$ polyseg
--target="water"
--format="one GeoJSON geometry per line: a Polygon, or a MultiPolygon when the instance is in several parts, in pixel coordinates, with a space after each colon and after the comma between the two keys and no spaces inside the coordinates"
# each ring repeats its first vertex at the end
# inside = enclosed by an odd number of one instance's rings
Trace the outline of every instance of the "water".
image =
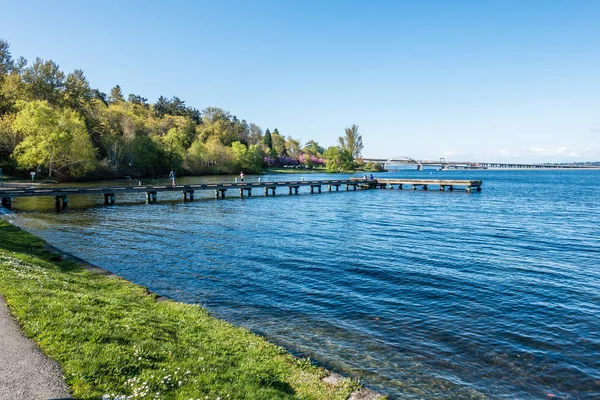
{"type": "MultiPolygon", "coordinates": [[[[102,197],[70,197],[70,211],[58,214],[53,211],[53,199],[16,199],[13,220],[54,245],[178,301],[202,304],[218,317],[260,333],[298,355],[309,356],[321,365],[354,377],[393,398],[542,398],[585,399],[600,398],[600,209],[599,171],[433,171],[385,173],[381,177],[483,179],[483,191],[479,193],[397,190],[377,190],[309,195],[304,188],[300,196],[261,197],[257,190],[252,198],[213,200],[208,192],[192,203],[181,203],[179,194],[159,194],[159,204],[143,205],[141,195],[119,196],[115,207],[101,207],[102,197]]],[[[306,175],[306,179],[340,179],[340,175],[306,175]]],[[[278,175],[262,179],[297,180],[297,175],[278,175]]]]}

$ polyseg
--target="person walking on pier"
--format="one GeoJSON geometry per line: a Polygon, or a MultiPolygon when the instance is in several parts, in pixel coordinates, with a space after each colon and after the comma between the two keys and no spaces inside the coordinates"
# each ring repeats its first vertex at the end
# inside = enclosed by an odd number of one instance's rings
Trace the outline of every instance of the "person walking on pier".
{"type": "Polygon", "coordinates": [[[243,182],[244,182],[244,175],[243,171],[241,172],[240,173],[240,181],[243,182]]]}
{"type": "Polygon", "coordinates": [[[171,170],[169,176],[170,181],[171,179],[171,185],[174,186],[175,186],[175,174],[173,170],[171,170]]]}

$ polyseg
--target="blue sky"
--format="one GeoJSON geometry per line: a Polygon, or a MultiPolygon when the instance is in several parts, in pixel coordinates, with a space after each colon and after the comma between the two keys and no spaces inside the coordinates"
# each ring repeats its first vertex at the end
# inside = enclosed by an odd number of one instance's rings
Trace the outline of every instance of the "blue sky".
{"type": "Polygon", "coordinates": [[[305,142],[313,138],[324,146],[334,145],[346,126],[358,124],[364,140],[363,156],[377,157],[407,156],[422,159],[446,159],[478,161],[600,161],[600,1],[568,0],[537,0],[289,1],[61,1],[1,1],[0,37],[10,42],[13,56],[52,58],[66,72],[82,68],[93,86],[105,92],[118,83],[126,94],[135,93],[154,101],[160,96],[177,96],[198,109],[217,105],[246,120],[305,142]]]}

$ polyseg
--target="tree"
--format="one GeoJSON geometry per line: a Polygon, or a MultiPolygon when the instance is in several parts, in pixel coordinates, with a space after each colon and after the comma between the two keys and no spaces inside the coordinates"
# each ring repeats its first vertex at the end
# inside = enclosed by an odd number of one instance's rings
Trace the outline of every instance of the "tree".
{"type": "Polygon", "coordinates": [[[276,128],[271,135],[272,147],[271,147],[275,156],[287,156],[285,144],[286,142],[285,138],[277,132],[276,128]]]}
{"type": "Polygon", "coordinates": [[[349,153],[353,160],[360,156],[363,148],[362,137],[358,130],[358,125],[353,125],[349,128],[345,128],[345,136],[339,137],[339,144],[341,149],[349,153]]]}
{"type": "Polygon", "coordinates": [[[171,169],[180,169],[186,153],[184,145],[186,138],[185,133],[176,128],[170,128],[166,135],[162,136],[158,140],[168,160],[171,169]]]}
{"type": "Polygon", "coordinates": [[[331,146],[324,152],[324,156],[326,159],[326,167],[328,171],[333,172],[349,171],[354,169],[354,164],[350,153],[344,150],[337,146],[331,146]]]}
{"type": "Polygon", "coordinates": [[[268,150],[271,150],[273,145],[271,133],[269,129],[266,129],[263,139],[263,142],[265,146],[266,146],[268,150]]]}
{"type": "Polygon", "coordinates": [[[13,62],[11,54],[9,48],[10,48],[10,44],[4,40],[0,39],[0,82],[3,75],[7,75],[12,70],[13,66],[13,62]]]}
{"type": "Polygon", "coordinates": [[[50,106],[47,101],[36,100],[31,102],[20,102],[18,105],[20,109],[13,123],[13,128],[23,134],[23,141],[15,148],[14,155],[19,167],[28,169],[43,167],[48,169],[48,177],[52,177],[53,172],[60,172],[75,176],[80,176],[93,169],[95,165],[95,152],[93,148],[82,117],[75,111],[68,109],[56,109],[50,106]]]}
{"type": "Polygon", "coordinates": [[[306,144],[304,148],[304,152],[314,156],[318,157],[322,156],[325,150],[324,148],[319,145],[319,143],[313,140],[309,140],[306,144]]]}
{"type": "Polygon", "coordinates": [[[255,144],[259,144],[263,143],[263,133],[261,128],[257,125],[253,123],[249,123],[249,131],[248,144],[250,145],[255,144]]]}
{"type": "Polygon", "coordinates": [[[57,64],[50,60],[45,61],[38,57],[31,66],[24,71],[22,77],[23,81],[27,85],[31,100],[44,100],[55,106],[62,104],[65,85],[65,76],[57,64]]]}
{"type": "Polygon", "coordinates": [[[285,145],[287,153],[291,158],[296,159],[297,159],[300,154],[301,150],[300,149],[300,145],[299,141],[296,140],[291,137],[289,137],[286,142],[285,145]]]}
{"type": "Polygon", "coordinates": [[[94,94],[89,85],[89,83],[85,77],[83,71],[78,69],[67,75],[65,83],[65,104],[70,107],[80,112],[84,110],[86,106],[93,98],[94,94]]]}
{"type": "Polygon", "coordinates": [[[118,85],[117,85],[111,89],[108,99],[109,104],[112,104],[120,102],[124,102],[124,97],[120,86],[118,85]]]}
{"type": "Polygon", "coordinates": [[[263,159],[263,155],[258,145],[251,145],[248,149],[244,144],[240,142],[234,142],[231,147],[233,155],[236,162],[242,170],[246,170],[248,172],[256,173],[262,171],[263,159]]]}
{"type": "Polygon", "coordinates": [[[148,99],[138,95],[133,94],[129,94],[128,98],[128,102],[131,103],[143,106],[149,106],[148,102],[148,99]]]}

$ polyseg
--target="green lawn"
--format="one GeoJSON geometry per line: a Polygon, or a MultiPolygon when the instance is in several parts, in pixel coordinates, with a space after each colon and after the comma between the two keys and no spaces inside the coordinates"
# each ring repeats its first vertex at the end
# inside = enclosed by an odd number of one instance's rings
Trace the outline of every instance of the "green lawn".
{"type": "Polygon", "coordinates": [[[44,249],[44,242],[0,219],[0,292],[6,299],[11,311],[23,326],[26,334],[35,340],[46,354],[60,363],[75,397],[87,399],[108,395],[112,398],[153,399],[345,399],[357,386],[356,382],[346,380],[334,387],[320,381],[327,371],[312,365],[308,360],[294,358],[282,348],[269,343],[259,336],[212,317],[200,306],[177,303],[172,301],[158,302],[145,288],[120,279],[91,272],[70,261],[52,261],[57,256],[44,249]]]}

